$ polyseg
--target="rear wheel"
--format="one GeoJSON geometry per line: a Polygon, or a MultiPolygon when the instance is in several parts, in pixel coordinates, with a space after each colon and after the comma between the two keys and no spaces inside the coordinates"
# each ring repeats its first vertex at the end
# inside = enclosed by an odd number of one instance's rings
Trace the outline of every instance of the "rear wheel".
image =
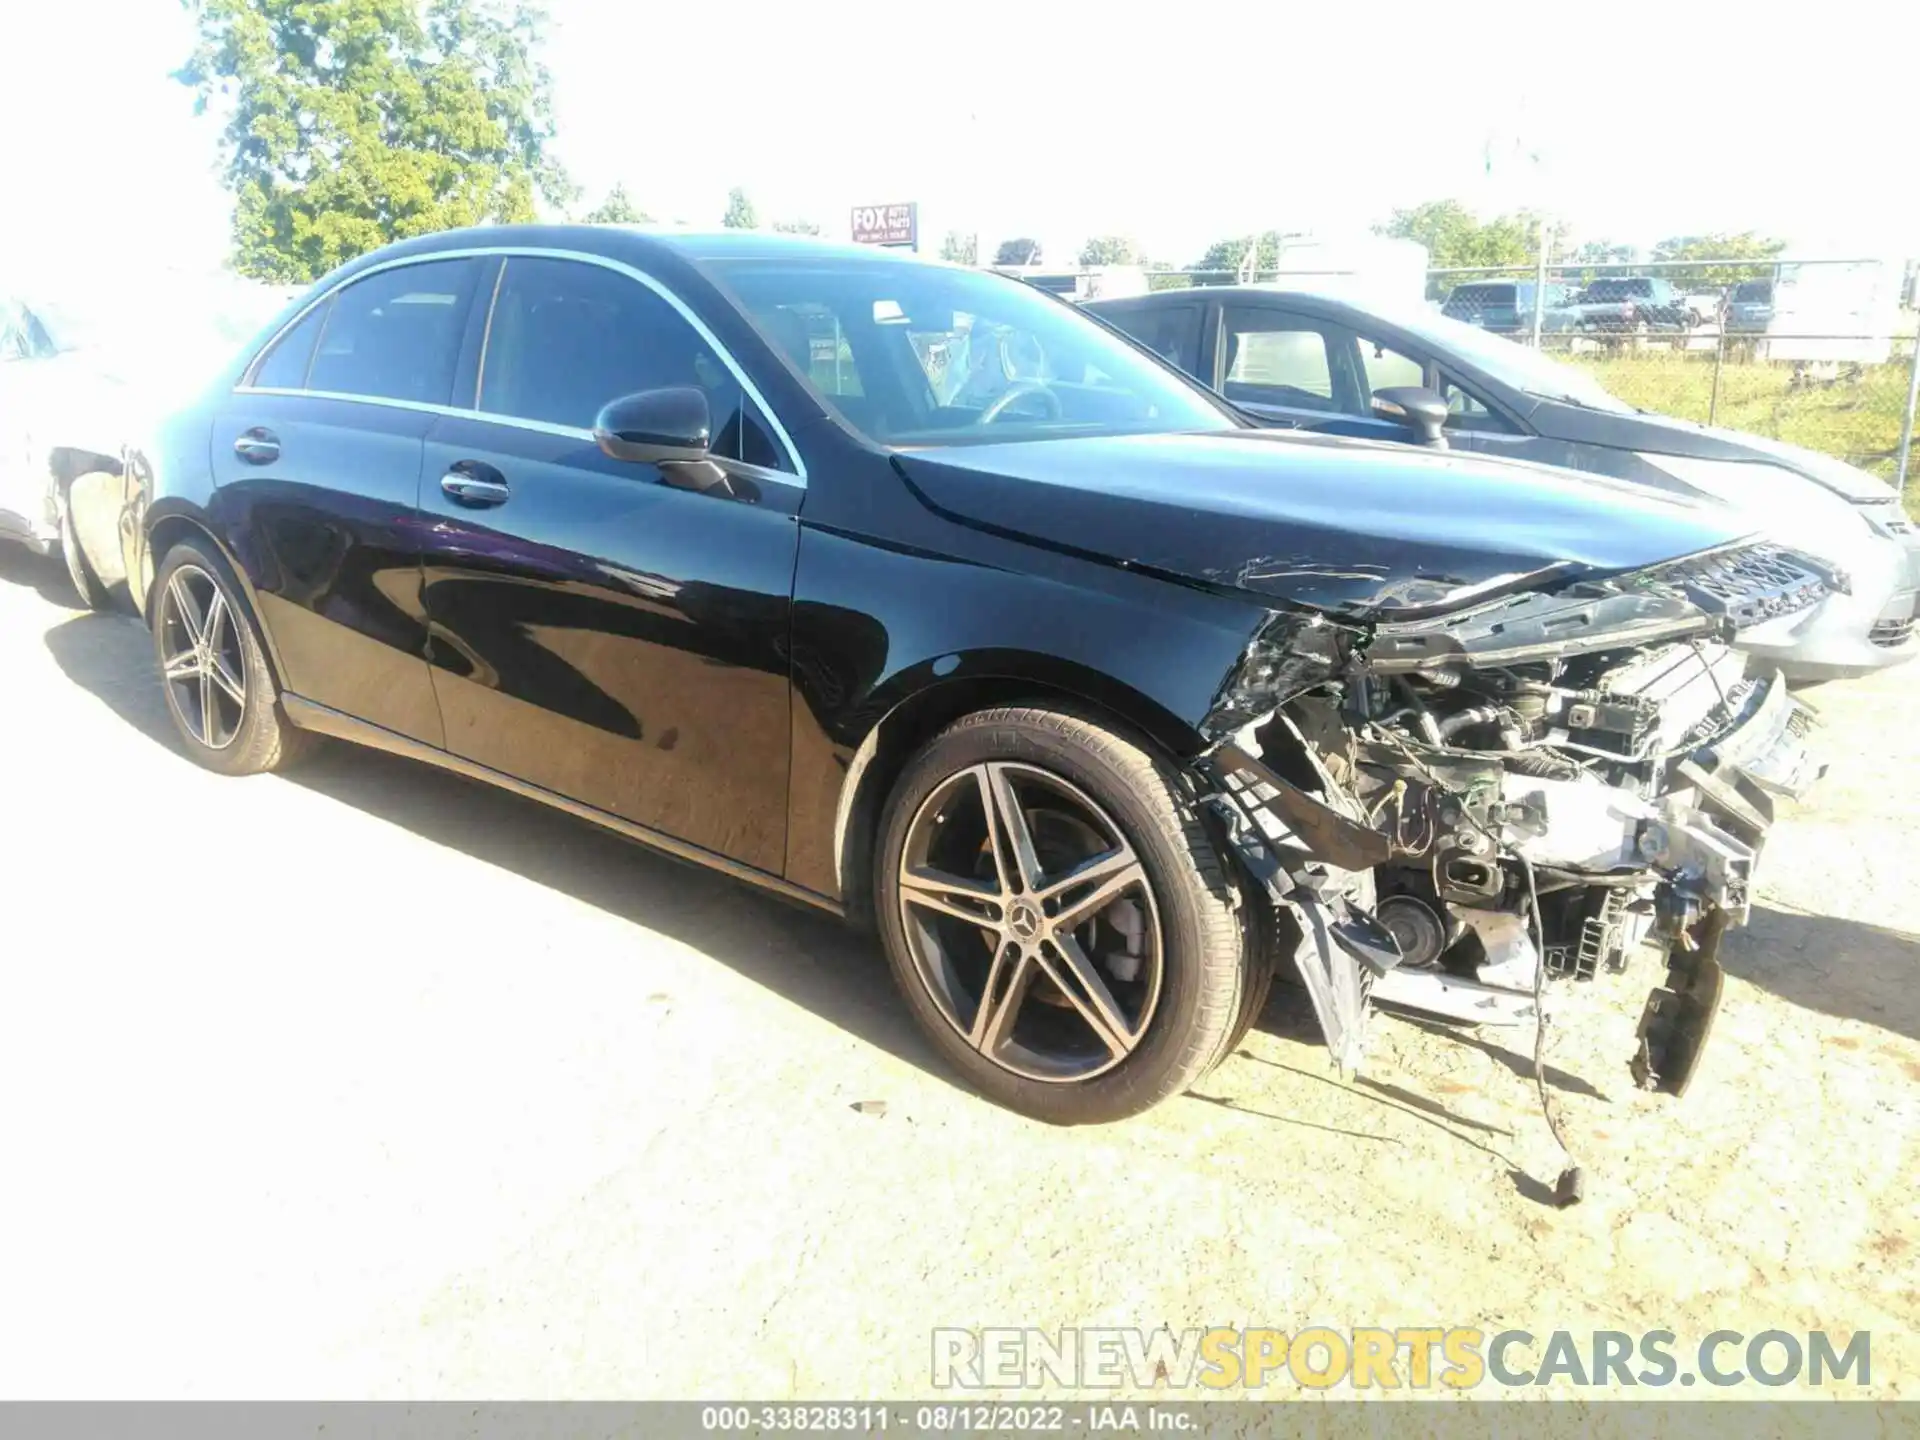
{"type": "Polygon", "coordinates": [[[190,757],[207,768],[228,775],[255,774],[280,768],[307,750],[312,738],[292,726],[282,712],[263,647],[236,581],[223,559],[201,544],[186,540],[167,552],[156,579],[150,618],[168,711],[190,757]]]}
{"type": "Polygon", "coordinates": [[[1056,1123],[1089,1123],[1123,1119],[1185,1089],[1226,1054],[1245,1020],[1264,955],[1246,933],[1238,893],[1177,772],[1122,735],[1081,717],[1040,709],[1003,709],[970,716],[938,735],[907,767],[889,804],[876,857],[879,925],[891,965],[909,1006],[938,1049],[982,1092],[1015,1110],[1056,1123]]]}

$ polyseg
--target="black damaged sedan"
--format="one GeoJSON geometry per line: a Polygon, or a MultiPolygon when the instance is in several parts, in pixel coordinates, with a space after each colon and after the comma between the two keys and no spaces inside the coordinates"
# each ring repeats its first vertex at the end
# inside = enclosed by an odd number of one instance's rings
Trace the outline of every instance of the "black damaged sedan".
{"type": "Polygon", "coordinates": [[[1648,1087],[1684,1088],[1718,997],[1720,933],[1742,918],[1774,796],[1809,780],[1805,711],[1728,646],[1740,627],[1820,601],[1818,567],[1748,538],[1727,511],[1486,457],[1247,429],[1206,391],[1077,311],[1012,280],[882,252],[758,234],[693,235],[600,228],[494,228],[433,236],[372,253],[320,281],[193,406],[130,449],[111,488],[119,553],[91,559],[150,621],[169,712],[194,759],[234,776],[292,764],[318,735],[379,747],[512,789],[673,854],[876,928],[907,1003],[937,1048],[982,1092],[1052,1122],[1111,1121],[1182,1091],[1232,1050],[1280,966],[1296,968],[1339,1064],[1357,1066],[1375,1000],[1476,1020],[1527,1018],[1544,976],[1588,977],[1649,937],[1669,954],[1629,1063],[1648,1087]]]}

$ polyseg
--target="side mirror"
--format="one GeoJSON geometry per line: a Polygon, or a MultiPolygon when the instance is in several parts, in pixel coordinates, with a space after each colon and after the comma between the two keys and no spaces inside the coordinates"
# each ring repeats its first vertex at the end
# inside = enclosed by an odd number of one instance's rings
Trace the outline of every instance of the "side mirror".
{"type": "Polygon", "coordinates": [[[711,416],[705,393],[697,387],[684,386],[643,391],[609,401],[598,413],[593,426],[594,437],[601,450],[612,459],[648,463],[705,460],[711,443],[711,416]]]}
{"type": "Polygon", "coordinates": [[[1433,448],[1449,448],[1443,432],[1449,413],[1448,403],[1440,394],[1428,388],[1417,386],[1386,387],[1373,393],[1372,408],[1378,416],[1396,421],[1416,431],[1423,445],[1433,448]]]}

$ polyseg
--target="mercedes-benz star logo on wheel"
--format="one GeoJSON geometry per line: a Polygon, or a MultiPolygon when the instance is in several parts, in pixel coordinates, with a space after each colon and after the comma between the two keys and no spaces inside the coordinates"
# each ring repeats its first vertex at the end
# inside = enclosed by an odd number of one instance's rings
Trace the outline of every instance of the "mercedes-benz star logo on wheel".
{"type": "Polygon", "coordinates": [[[1041,920],[1039,914],[1030,906],[1022,904],[1013,908],[1009,920],[1010,928],[1019,939],[1029,941],[1035,938],[1041,931],[1041,920]]]}

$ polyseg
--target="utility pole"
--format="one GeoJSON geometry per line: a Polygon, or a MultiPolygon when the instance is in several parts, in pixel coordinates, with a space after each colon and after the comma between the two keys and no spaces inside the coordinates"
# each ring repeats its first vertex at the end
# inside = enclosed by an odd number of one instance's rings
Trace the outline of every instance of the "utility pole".
{"type": "Polygon", "coordinates": [[[1544,216],[1540,219],[1536,281],[1531,328],[1533,349],[1540,349],[1544,314],[1544,298],[1547,282],[1549,256],[1551,251],[1553,228],[1551,222],[1544,216]]]}

